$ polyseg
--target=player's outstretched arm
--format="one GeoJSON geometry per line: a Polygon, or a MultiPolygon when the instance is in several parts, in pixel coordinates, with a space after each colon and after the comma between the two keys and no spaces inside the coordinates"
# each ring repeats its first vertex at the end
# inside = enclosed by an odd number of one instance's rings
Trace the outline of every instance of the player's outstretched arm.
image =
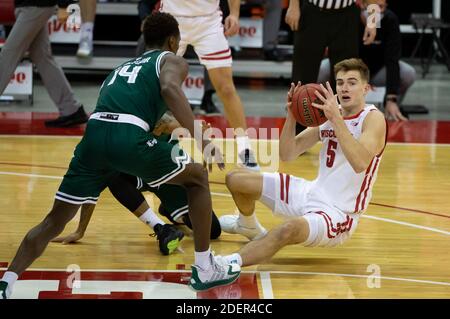
{"type": "Polygon", "coordinates": [[[64,244],[74,243],[81,239],[84,235],[93,213],[96,205],[92,204],[83,204],[81,208],[80,220],[79,223],[78,227],[76,231],[66,236],[57,237],[50,242],[56,242],[64,244]]]}

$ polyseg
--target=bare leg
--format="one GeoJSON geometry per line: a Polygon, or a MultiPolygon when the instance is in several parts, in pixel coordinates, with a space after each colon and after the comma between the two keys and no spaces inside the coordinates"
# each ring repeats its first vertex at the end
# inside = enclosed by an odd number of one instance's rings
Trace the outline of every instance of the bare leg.
{"type": "Polygon", "coordinates": [[[63,231],[67,223],[76,215],[79,205],[75,205],[56,200],[55,201],[52,209],[42,222],[29,231],[23,240],[8,270],[20,275],[24,271],[43,253],[49,242],[63,231]]]}
{"type": "MultiPolygon", "coordinates": [[[[234,129],[241,128],[244,132],[247,128],[247,127],[243,105],[234,85],[232,75],[232,67],[222,67],[218,68],[208,69],[208,73],[212,83],[221,101],[223,102],[225,110],[225,115],[231,127],[236,128],[234,129]]],[[[240,135],[246,135],[241,133],[240,135]]]]}
{"type": "Polygon", "coordinates": [[[80,0],[80,10],[81,18],[83,23],[88,22],[94,22],[96,13],[96,4],[97,4],[96,0],[80,0]]]}
{"type": "Polygon", "coordinates": [[[237,169],[228,173],[226,177],[226,184],[232,195],[234,201],[241,214],[248,216],[253,215],[255,208],[255,202],[261,197],[263,184],[263,178],[262,174],[242,169],[237,169]]]}
{"type": "Polygon", "coordinates": [[[92,56],[93,46],[93,37],[94,23],[96,12],[96,0],[80,0],[80,10],[82,23],[80,33],[81,33],[79,47],[77,51],[77,56],[81,58],[86,58],[92,56]]]}
{"type": "Polygon", "coordinates": [[[309,223],[302,217],[288,220],[272,229],[266,236],[258,240],[251,241],[243,247],[241,249],[238,253],[241,257],[242,261],[242,266],[248,266],[258,264],[270,259],[272,257],[282,248],[287,245],[299,244],[305,242],[309,235],[309,223]]]}
{"type": "Polygon", "coordinates": [[[143,214],[150,208],[147,202],[147,201],[144,200],[140,206],[134,211],[132,212],[138,219],[143,214]]]}

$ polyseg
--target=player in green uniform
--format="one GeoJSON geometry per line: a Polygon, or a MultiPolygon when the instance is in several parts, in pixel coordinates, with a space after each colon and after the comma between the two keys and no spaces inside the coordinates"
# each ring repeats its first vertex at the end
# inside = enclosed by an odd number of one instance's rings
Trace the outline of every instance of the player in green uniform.
{"type": "MultiPolygon", "coordinates": [[[[188,155],[179,148],[169,143],[156,140],[152,133],[155,125],[168,108],[181,125],[195,137],[194,130],[195,121],[189,104],[181,88],[182,83],[187,75],[188,65],[184,59],[176,56],[180,39],[178,24],[171,15],[163,13],[154,13],[146,19],[143,29],[145,41],[148,51],[141,56],[125,63],[114,70],[106,79],[101,88],[96,108],[87,124],[85,134],[75,150],[72,160],[56,195],[52,209],[42,222],[29,231],[23,240],[15,256],[0,282],[0,298],[8,298],[19,275],[27,269],[43,252],[50,241],[63,231],[64,227],[75,215],[80,206],[84,204],[95,204],[100,194],[108,186],[108,181],[122,173],[140,177],[148,186],[155,187],[167,183],[183,186],[187,191],[190,218],[193,226],[195,253],[195,263],[192,267],[192,275],[188,285],[194,290],[200,291],[234,282],[240,276],[240,267],[234,264],[218,263],[210,251],[211,201],[207,172],[201,164],[193,163],[188,155]]],[[[222,157],[217,148],[212,148],[219,167],[223,168],[222,157]]],[[[202,140],[197,142],[203,149],[208,146],[209,141],[202,140]]]]}
{"type": "MultiPolygon", "coordinates": [[[[108,188],[114,197],[140,220],[152,228],[158,240],[160,252],[164,255],[171,254],[178,246],[179,241],[183,238],[184,233],[173,225],[164,223],[149,206],[141,192],[147,191],[153,193],[160,199],[161,203],[158,210],[160,214],[166,217],[172,223],[178,225],[184,225],[192,230],[192,226],[188,212],[188,201],[186,191],[183,187],[176,185],[164,184],[158,187],[150,187],[144,183],[141,178],[122,173],[108,182],[108,188]]],[[[77,229],[71,234],[53,239],[52,242],[59,242],[64,244],[75,243],[83,238],[92,215],[94,206],[89,204],[82,206],[79,223],[77,229]]],[[[181,125],[171,116],[167,114],[158,122],[157,127],[153,130],[153,134],[157,136],[157,140],[166,141],[173,144],[177,144],[179,140],[171,139],[171,132],[181,125]]],[[[218,218],[212,210],[211,232],[210,239],[217,239],[221,233],[221,227],[218,218]]]]}

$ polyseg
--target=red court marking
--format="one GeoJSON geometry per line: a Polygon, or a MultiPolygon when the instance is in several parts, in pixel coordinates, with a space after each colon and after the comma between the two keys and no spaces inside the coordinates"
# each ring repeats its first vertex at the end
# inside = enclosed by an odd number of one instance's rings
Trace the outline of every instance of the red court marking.
{"type": "Polygon", "coordinates": [[[0,268],[7,268],[8,266],[8,262],[0,262],[0,268]]]}
{"type": "MultiPolygon", "coordinates": [[[[39,299],[44,299],[48,298],[57,299],[142,299],[142,293],[130,291],[117,291],[106,294],[72,294],[72,288],[67,285],[72,283],[73,273],[62,271],[51,270],[47,271],[35,270],[30,270],[23,273],[18,280],[35,280],[35,285],[39,286],[39,280],[55,280],[59,281],[58,291],[47,291],[43,290],[39,291],[39,299]]],[[[186,272],[169,272],[159,271],[151,272],[129,271],[81,271],[80,276],[81,284],[85,281],[129,281],[160,282],[174,283],[186,285],[190,277],[190,273],[186,272]]],[[[197,293],[197,298],[202,299],[259,299],[257,280],[256,274],[243,273],[237,281],[230,285],[219,287],[203,292],[197,293]]],[[[0,277],[3,275],[4,271],[0,271],[0,277]]]]}
{"type": "MultiPolygon", "coordinates": [[[[429,212],[426,211],[409,208],[402,207],[389,205],[385,204],[376,203],[370,202],[369,205],[372,205],[386,207],[391,208],[412,212],[430,215],[447,218],[450,218],[450,216],[448,215],[441,214],[429,212]]],[[[220,185],[225,185],[225,182],[209,181],[209,184],[220,185]]]]}
{"type": "MultiPolygon", "coordinates": [[[[56,113],[13,112],[0,112],[0,134],[39,135],[63,135],[80,136],[84,134],[85,125],[81,125],[73,128],[47,128],[44,124],[44,120],[53,119],[59,115],[56,113]]],[[[389,122],[389,129],[388,142],[394,142],[419,143],[445,143],[450,144],[450,121],[418,120],[419,121],[397,122],[389,122]]],[[[250,138],[273,139],[277,139],[284,124],[285,118],[281,117],[247,117],[247,121],[248,127],[256,129],[255,133],[250,130],[250,138]],[[278,129],[278,133],[272,131],[271,129],[278,129]]],[[[197,116],[198,119],[203,119],[208,122],[214,127],[219,128],[225,136],[226,130],[228,123],[223,116],[197,116]]]]}
{"type": "Polygon", "coordinates": [[[186,265],[184,264],[177,264],[176,267],[177,270],[185,270],[186,269],[186,265]]]}
{"type": "Polygon", "coordinates": [[[450,216],[448,215],[441,214],[429,212],[421,210],[414,209],[401,207],[397,206],[389,205],[384,204],[376,203],[371,202],[370,205],[392,208],[396,209],[403,210],[411,212],[419,213],[436,216],[447,218],[450,218],[450,216]]]}

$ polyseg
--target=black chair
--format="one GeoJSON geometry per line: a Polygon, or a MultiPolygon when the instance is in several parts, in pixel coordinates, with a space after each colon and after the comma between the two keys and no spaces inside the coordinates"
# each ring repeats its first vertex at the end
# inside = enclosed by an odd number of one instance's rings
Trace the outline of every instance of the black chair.
{"type": "Polygon", "coordinates": [[[429,71],[430,66],[438,53],[441,55],[442,61],[450,72],[450,58],[444,44],[447,39],[450,32],[447,32],[443,39],[438,34],[440,30],[450,30],[450,24],[444,22],[440,19],[434,18],[432,14],[412,14],[411,16],[411,22],[419,37],[415,47],[412,53],[411,58],[415,57],[421,45],[425,34],[429,31],[431,32],[432,40],[426,58],[421,54],[422,77],[424,78],[429,71]]]}

